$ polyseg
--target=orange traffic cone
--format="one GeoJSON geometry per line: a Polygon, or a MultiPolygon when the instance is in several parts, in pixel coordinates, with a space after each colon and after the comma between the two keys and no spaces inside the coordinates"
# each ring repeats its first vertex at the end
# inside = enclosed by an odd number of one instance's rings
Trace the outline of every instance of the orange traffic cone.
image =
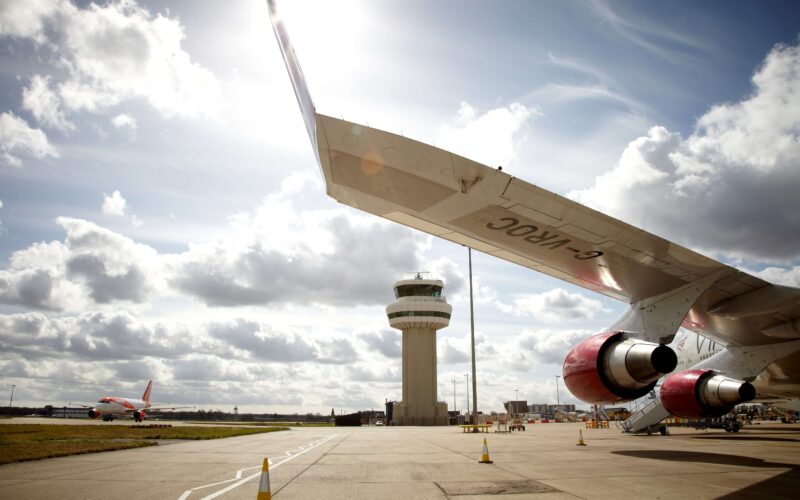
{"type": "Polygon", "coordinates": [[[478,463],[491,464],[494,462],[490,460],[489,455],[487,443],[487,441],[485,437],[483,443],[483,448],[481,460],[478,463]]]}
{"type": "Polygon", "coordinates": [[[582,430],[579,430],[579,438],[577,444],[579,446],[586,446],[582,433],[582,430]]]}
{"type": "Polygon", "coordinates": [[[259,487],[257,496],[257,500],[271,500],[271,494],[269,474],[269,461],[265,458],[263,461],[261,477],[260,478],[259,487]]]}

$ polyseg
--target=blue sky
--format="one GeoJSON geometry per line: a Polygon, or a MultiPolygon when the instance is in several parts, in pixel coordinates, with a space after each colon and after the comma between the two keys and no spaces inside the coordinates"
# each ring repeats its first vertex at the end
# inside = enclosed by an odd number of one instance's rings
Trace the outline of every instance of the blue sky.
{"type": "MultiPolygon", "coordinates": [[[[156,398],[217,408],[322,412],[376,407],[400,394],[398,334],[388,328],[383,308],[391,299],[391,283],[414,270],[428,270],[448,281],[445,292],[455,309],[451,326],[439,333],[440,398],[452,405],[452,380],[457,378],[458,406],[463,409],[468,343],[465,249],[335,204],[325,193],[262,1],[75,3],[5,1],[0,12],[0,375],[6,384],[17,383],[21,405],[92,399],[106,392],[138,394],[147,378],[156,378],[156,398]]],[[[800,186],[798,4],[791,2],[373,2],[296,2],[279,2],[319,111],[439,145],[494,166],[711,256],[781,283],[799,286],[800,186]]],[[[530,401],[553,402],[562,356],[572,343],[611,324],[625,306],[482,254],[475,254],[480,408],[494,411],[516,391],[530,401]]]]}

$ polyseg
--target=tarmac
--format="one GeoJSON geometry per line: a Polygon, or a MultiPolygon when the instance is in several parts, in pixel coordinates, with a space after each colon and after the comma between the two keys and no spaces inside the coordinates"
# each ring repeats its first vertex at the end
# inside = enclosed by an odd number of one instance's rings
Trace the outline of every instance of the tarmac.
{"type": "Polygon", "coordinates": [[[744,427],[739,433],[672,428],[669,436],[628,436],[615,429],[585,429],[583,424],[568,423],[530,424],[525,432],[464,434],[459,427],[426,427],[294,428],[290,431],[206,441],[191,441],[130,450],[83,455],[0,466],[0,499],[71,498],[91,499],[126,498],[222,499],[256,498],[263,458],[270,458],[271,493],[276,500],[307,499],[449,499],[478,500],[492,498],[513,500],[641,498],[724,499],[747,498],[797,498],[800,490],[800,424],[763,423],[744,427]],[[479,464],[484,437],[487,441],[492,464],[479,464]],[[577,446],[580,429],[587,446],[577,446]]]}

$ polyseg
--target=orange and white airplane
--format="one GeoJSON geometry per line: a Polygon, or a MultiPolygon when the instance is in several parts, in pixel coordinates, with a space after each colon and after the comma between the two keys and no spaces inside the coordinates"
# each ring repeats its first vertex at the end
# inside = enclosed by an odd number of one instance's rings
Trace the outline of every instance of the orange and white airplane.
{"type": "Polygon", "coordinates": [[[147,411],[156,410],[174,410],[187,407],[176,407],[163,404],[151,404],[150,397],[153,383],[150,379],[141,399],[132,399],[110,396],[103,397],[94,405],[86,405],[70,403],[71,406],[75,406],[87,408],[89,417],[94,419],[102,417],[104,421],[113,421],[115,417],[124,416],[133,418],[135,422],[142,422],[145,420],[147,411]]]}
{"type": "Polygon", "coordinates": [[[661,378],[660,392],[640,423],[645,426],[669,414],[690,418],[724,415],[740,402],[756,399],[797,398],[800,394],[800,289],[775,284],[722,263],[493,168],[413,139],[317,113],[287,31],[273,0],[268,0],[271,20],[329,196],[341,203],[523,266],[629,304],[627,312],[604,331],[572,347],[563,364],[563,380],[573,395],[588,403],[616,403],[635,400],[652,393],[661,378]],[[677,339],[676,347],[680,352],[701,341],[716,342],[720,349],[679,367],[675,350],[667,345],[677,339]],[[694,333],[676,337],[682,327],[694,333]]]}

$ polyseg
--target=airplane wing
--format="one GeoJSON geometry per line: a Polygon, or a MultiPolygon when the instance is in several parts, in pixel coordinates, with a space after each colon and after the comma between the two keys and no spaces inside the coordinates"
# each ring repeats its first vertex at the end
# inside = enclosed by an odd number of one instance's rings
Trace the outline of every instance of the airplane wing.
{"type": "Polygon", "coordinates": [[[195,409],[195,406],[172,406],[168,404],[158,403],[160,404],[151,404],[147,409],[147,411],[161,411],[168,410],[189,409],[195,409]]]}
{"type": "Polygon", "coordinates": [[[67,406],[70,407],[89,408],[94,408],[94,406],[92,405],[87,405],[76,403],[69,402],[67,406]]]}
{"type": "MultiPolygon", "coordinates": [[[[628,303],[634,313],[658,315],[657,303],[649,300],[683,290],[676,300],[686,295],[687,305],[676,317],[657,319],[674,323],[662,334],[653,336],[668,342],[681,325],[727,345],[762,345],[800,337],[800,289],[774,285],[667,240],[483,164],[406,137],[317,113],[293,48],[273,0],[268,0],[273,25],[326,186],[327,194],[342,203],[514,263],[628,303]],[[685,293],[694,286],[696,294],[685,293]]],[[[794,355],[778,376],[800,381],[800,356],[794,355]]]]}
{"type": "Polygon", "coordinates": [[[730,345],[757,345],[800,337],[800,289],[777,286],[599,212],[500,171],[418,141],[316,113],[315,117],[318,154],[328,193],[339,202],[474,249],[631,304],[710,278],[713,282],[698,298],[682,325],[730,345]]]}

